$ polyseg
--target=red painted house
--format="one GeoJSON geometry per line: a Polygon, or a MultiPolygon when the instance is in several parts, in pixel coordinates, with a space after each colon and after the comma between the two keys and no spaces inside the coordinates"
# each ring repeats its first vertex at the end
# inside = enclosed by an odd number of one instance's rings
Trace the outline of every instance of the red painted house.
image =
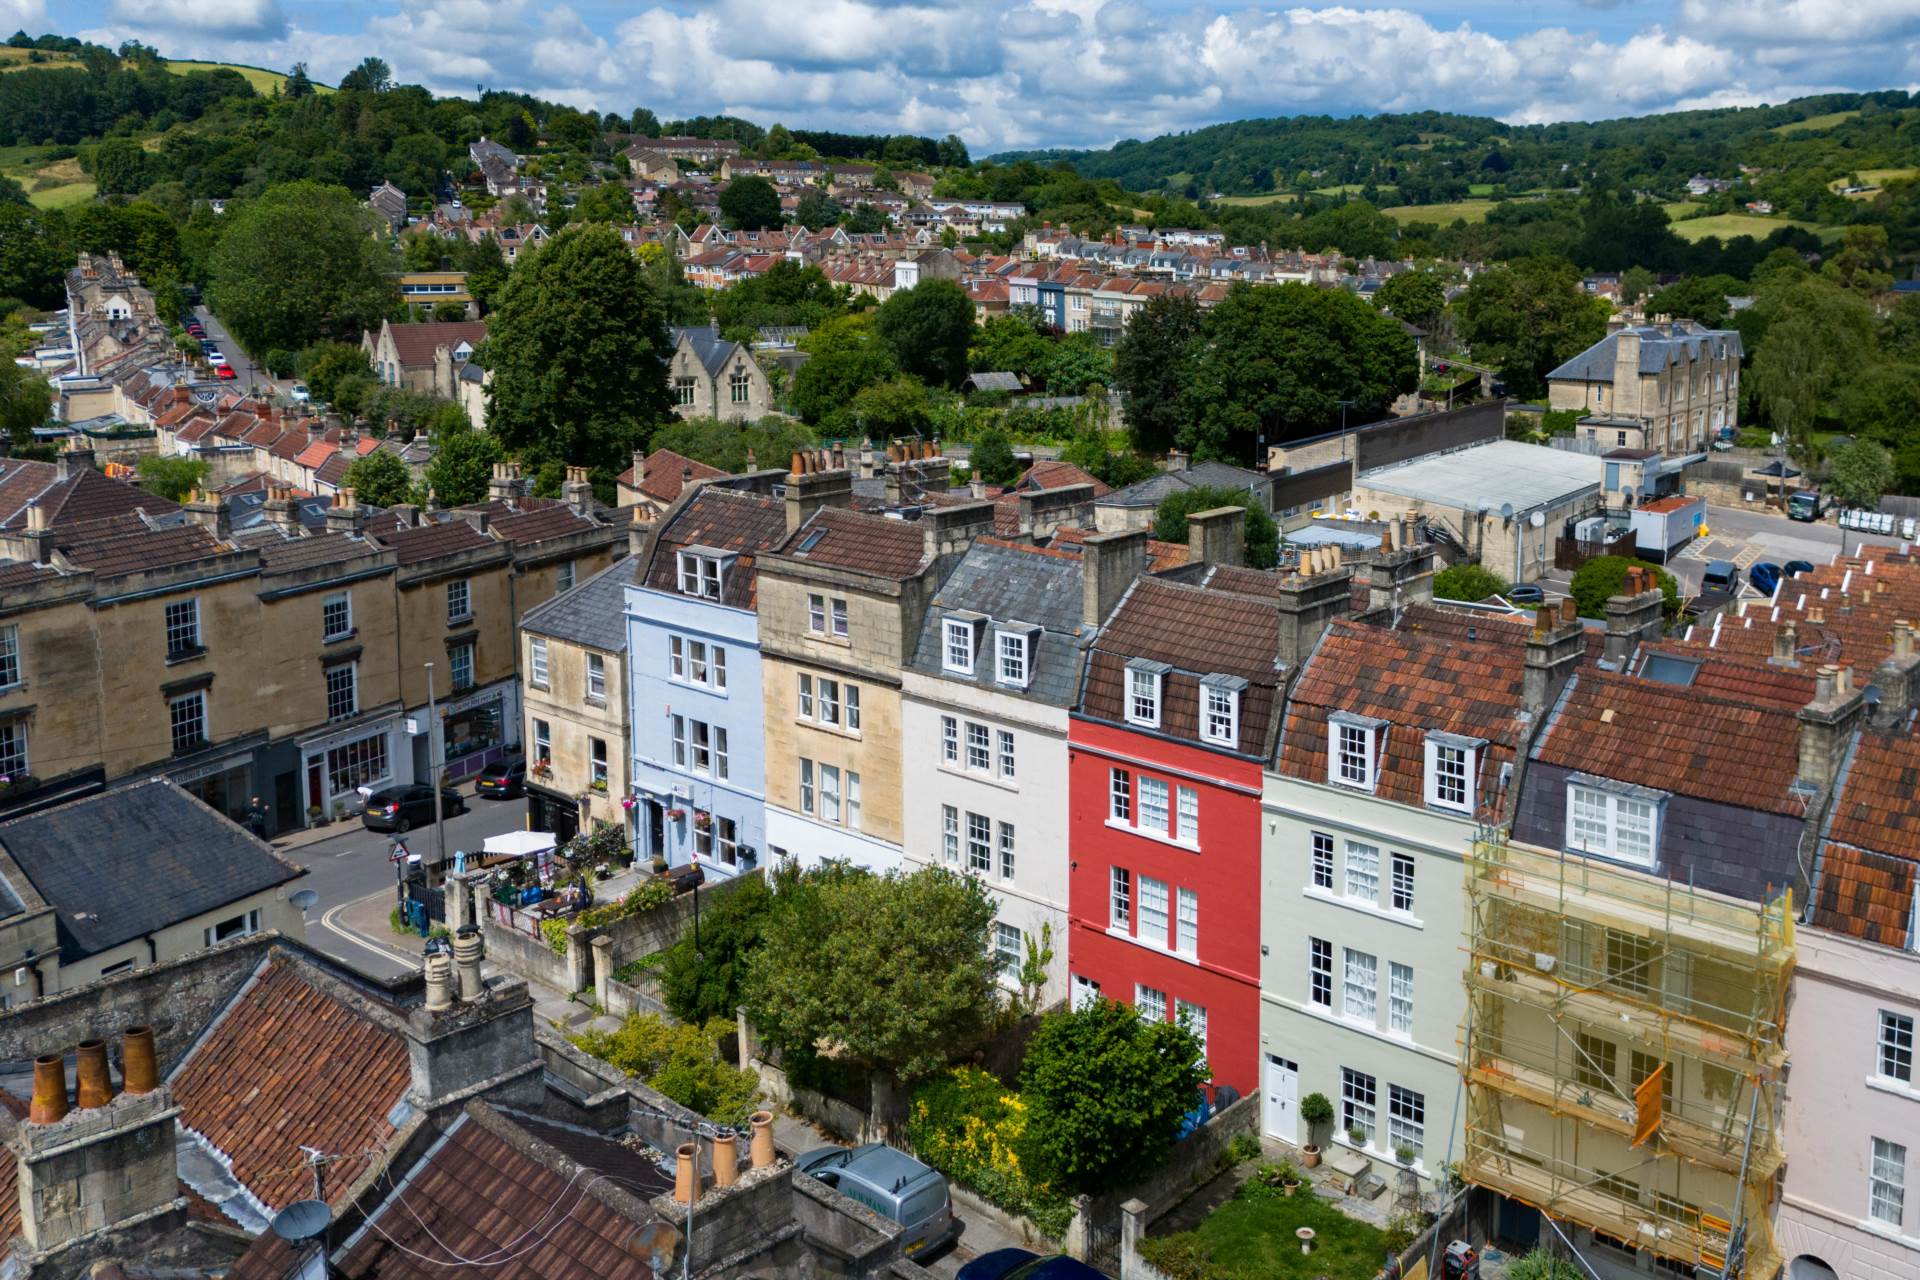
{"type": "Polygon", "coordinates": [[[1202,587],[1141,578],[1120,603],[1089,652],[1081,698],[1069,727],[1070,853],[1068,967],[1075,1001],[1098,995],[1133,1005],[1145,1016],[1188,1019],[1204,1039],[1214,1081],[1248,1094],[1257,1086],[1260,955],[1260,831],[1263,764],[1272,751],[1283,699],[1282,610],[1275,600],[1223,589],[1273,577],[1245,570],[1215,569],[1202,587]]]}

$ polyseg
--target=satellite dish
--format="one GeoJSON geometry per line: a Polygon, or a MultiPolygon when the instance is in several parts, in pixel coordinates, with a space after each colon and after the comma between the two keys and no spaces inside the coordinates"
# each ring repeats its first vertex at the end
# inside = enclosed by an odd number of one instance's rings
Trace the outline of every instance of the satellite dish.
{"type": "Polygon", "coordinates": [[[315,890],[309,888],[299,890],[290,895],[289,899],[290,903],[300,910],[303,914],[317,904],[319,896],[315,890]]]}
{"type": "Polygon", "coordinates": [[[1502,504],[1500,508],[1500,514],[1504,521],[1511,521],[1514,515],[1514,509],[1512,503],[1508,502],[1502,504]]]}
{"type": "Polygon", "coordinates": [[[627,1251],[634,1256],[647,1258],[650,1267],[657,1274],[666,1274],[681,1242],[681,1233],[671,1223],[656,1219],[633,1234],[627,1245],[627,1251]]]}
{"type": "Polygon", "coordinates": [[[1544,512],[1537,510],[1530,515],[1530,526],[1537,529],[1544,527],[1546,520],[1544,512]]]}
{"type": "Polygon", "coordinates": [[[314,1198],[295,1202],[275,1215],[271,1223],[274,1233],[287,1242],[297,1245],[316,1238],[326,1232],[331,1220],[331,1212],[326,1202],[314,1198]]]}

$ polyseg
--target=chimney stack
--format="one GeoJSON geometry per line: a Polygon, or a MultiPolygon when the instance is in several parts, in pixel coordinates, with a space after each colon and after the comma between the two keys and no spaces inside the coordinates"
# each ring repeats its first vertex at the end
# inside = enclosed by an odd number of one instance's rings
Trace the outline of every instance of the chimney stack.
{"type": "Polygon", "coordinates": [[[32,1096],[29,1113],[29,1124],[48,1124],[56,1122],[68,1114],[69,1106],[63,1053],[41,1054],[35,1059],[32,1096]]]}
{"type": "Polygon", "coordinates": [[[562,498],[578,515],[589,516],[593,505],[592,486],[588,478],[588,470],[584,467],[568,466],[565,473],[565,481],[562,488],[562,498]]]}
{"type": "Polygon", "coordinates": [[[205,529],[223,541],[231,536],[232,530],[231,515],[224,501],[216,495],[210,494],[202,489],[196,488],[188,494],[183,509],[187,521],[205,529]]]}
{"type": "Polygon", "coordinates": [[[88,1038],[77,1045],[75,1109],[86,1110],[102,1107],[111,1102],[114,1096],[105,1041],[97,1038],[88,1038]]]}
{"type": "Polygon", "coordinates": [[[140,1095],[153,1092],[158,1086],[157,1064],[153,1031],[151,1027],[143,1024],[129,1028],[123,1033],[122,1050],[122,1076],[124,1093],[131,1095],[140,1095]]]}
{"type": "Polygon", "coordinates": [[[358,506],[356,491],[349,486],[335,491],[326,514],[326,529],[330,533],[359,534],[364,526],[364,511],[358,506]]]}
{"type": "Polygon", "coordinates": [[[1609,598],[1605,603],[1606,629],[1604,660],[1612,670],[1622,670],[1633,652],[1642,641],[1659,637],[1664,629],[1665,596],[1651,567],[1635,565],[1629,567],[1621,595],[1609,598]]]}
{"type": "Polygon", "coordinates": [[[427,953],[423,962],[423,973],[425,985],[425,1008],[430,1012],[437,1013],[454,1007],[453,989],[454,979],[452,955],[442,949],[427,953]]]}
{"type": "Polygon", "coordinates": [[[464,1003],[480,999],[486,992],[480,967],[484,956],[484,945],[480,929],[475,925],[469,924],[461,927],[455,935],[452,946],[454,963],[458,971],[459,996],[464,1003]]]}
{"type": "Polygon", "coordinates": [[[1825,790],[1834,783],[1849,740],[1865,706],[1864,691],[1852,687],[1851,670],[1823,664],[1817,671],[1814,700],[1799,711],[1799,784],[1818,790],[1825,790]]]}
{"type": "Polygon", "coordinates": [[[850,506],[853,495],[853,480],[851,472],[844,469],[821,469],[815,456],[809,452],[794,453],[786,484],[785,499],[786,526],[789,534],[801,527],[817,509],[829,506],[844,508],[850,506]]]}
{"type": "Polygon", "coordinates": [[[518,464],[510,462],[494,463],[488,489],[488,500],[506,500],[518,496],[519,491],[520,469],[518,464]]]}
{"type": "Polygon", "coordinates": [[[775,1151],[771,1126],[774,1118],[772,1112],[763,1110],[754,1112],[750,1117],[751,1134],[750,1151],[751,1168],[758,1170],[769,1167],[775,1162],[775,1151]]]}
{"type": "Polygon", "coordinates": [[[698,1199],[701,1180],[698,1165],[699,1148],[697,1143],[687,1142],[678,1145],[676,1149],[676,1167],[674,1197],[680,1204],[687,1205],[698,1199]]]}
{"type": "Polygon", "coordinates": [[[1245,508],[1236,505],[1188,514],[1188,563],[1211,566],[1239,567],[1245,564],[1245,508]]]}
{"type": "Polygon", "coordinates": [[[56,461],[56,474],[61,481],[83,473],[94,470],[94,451],[82,436],[69,437],[68,445],[58,453],[56,461]]]}
{"type": "Polygon", "coordinates": [[[1881,727],[1901,726],[1913,709],[1920,690],[1920,657],[1913,628],[1906,620],[1900,619],[1893,622],[1891,653],[1876,669],[1873,683],[1879,689],[1880,699],[1872,714],[1873,723],[1881,727]]]}
{"type": "Polygon", "coordinates": [[[734,1185],[738,1176],[738,1137],[732,1128],[720,1128],[713,1140],[712,1162],[716,1187],[724,1188],[734,1185]]]}
{"type": "Polygon", "coordinates": [[[653,524],[648,520],[645,508],[635,507],[632,512],[628,535],[629,555],[639,557],[645,554],[648,540],[653,530],[653,524]]]}
{"type": "Polygon", "coordinates": [[[1306,548],[1297,572],[1282,576],[1275,603],[1278,613],[1280,659],[1290,671],[1302,664],[1330,622],[1351,612],[1353,570],[1344,566],[1337,548],[1306,548]]]}
{"type": "Polygon", "coordinates": [[[1770,662],[1781,665],[1798,665],[1797,635],[1797,627],[1793,619],[1789,617],[1781,622],[1774,635],[1770,662]]]}
{"type": "MultiPolygon", "coordinates": [[[[1393,608],[1397,597],[1399,605],[1432,600],[1435,552],[1432,544],[1417,541],[1411,520],[1390,519],[1385,526],[1381,548],[1367,564],[1368,612],[1381,612],[1393,608]]],[[[1327,548],[1337,557],[1337,549],[1327,548]]]]}
{"type": "Polygon", "coordinates": [[[45,565],[51,562],[54,548],[54,533],[51,528],[48,512],[36,502],[26,508],[26,526],[24,537],[31,545],[31,558],[34,563],[45,565]]]}
{"type": "Polygon", "coordinates": [[[1546,712],[1581,662],[1585,653],[1584,630],[1571,597],[1564,597],[1558,608],[1543,604],[1535,613],[1534,628],[1527,644],[1523,680],[1524,705],[1537,717],[1546,712]]]}
{"type": "Polygon", "coordinates": [[[1149,530],[1140,529],[1093,535],[1085,539],[1082,549],[1083,595],[1082,623],[1090,629],[1102,625],[1129,587],[1146,570],[1149,530]]]}
{"type": "Polygon", "coordinates": [[[632,454],[632,488],[639,491],[647,476],[647,452],[642,449],[635,449],[632,454]]]}

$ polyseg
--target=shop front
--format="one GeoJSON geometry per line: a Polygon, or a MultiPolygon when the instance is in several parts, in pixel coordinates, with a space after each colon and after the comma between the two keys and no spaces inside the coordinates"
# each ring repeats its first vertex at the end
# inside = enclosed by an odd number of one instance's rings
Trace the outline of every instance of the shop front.
{"type": "Polygon", "coordinates": [[[301,742],[301,792],[308,824],[346,817],[362,808],[365,795],[398,781],[396,770],[401,761],[400,720],[391,714],[378,719],[301,742]]]}
{"type": "Polygon", "coordinates": [[[540,786],[530,780],[526,785],[529,825],[530,830],[551,832],[558,843],[565,844],[579,832],[579,800],[540,786]]]}
{"type": "Polygon", "coordinates": [[[253,769],[254,748],[250,745],[238,750],[229,745],[218,749],[200,753],[189,762],[170,771],[169,776],[182,789],[194,795],[217,812],[244,825],[250,798],[254,794],[253,769]]]}
{"type": "Polygon", "coordinates": [[[449,700],[442,709],[441,725],[446,777],[450,782],[465,779],[512,754],[518,717],[516,686],[511,682],[505,682],[449,700]]]}

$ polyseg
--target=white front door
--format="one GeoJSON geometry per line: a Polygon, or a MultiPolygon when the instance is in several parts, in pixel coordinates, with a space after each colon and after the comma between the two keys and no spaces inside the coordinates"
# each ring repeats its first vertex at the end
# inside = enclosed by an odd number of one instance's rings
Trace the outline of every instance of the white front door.
{"type": "Polygon", "coordinates": [[[1292,1061],[1270,1055],[1266,1057],[1264,1088],[1263,1125],[1266,1134],[1289,1143],[1298,1142],[1297,1123],[1298,1085],[1297,1065],[1292,1061]]]}
{"type": "Polygon", "coordinates": [[[1099,998],[1100,988],[1098,983],[1075,973],[1072,977],[1071,1007],[1076,1010],[1083,1008],[1099,998]]]}

